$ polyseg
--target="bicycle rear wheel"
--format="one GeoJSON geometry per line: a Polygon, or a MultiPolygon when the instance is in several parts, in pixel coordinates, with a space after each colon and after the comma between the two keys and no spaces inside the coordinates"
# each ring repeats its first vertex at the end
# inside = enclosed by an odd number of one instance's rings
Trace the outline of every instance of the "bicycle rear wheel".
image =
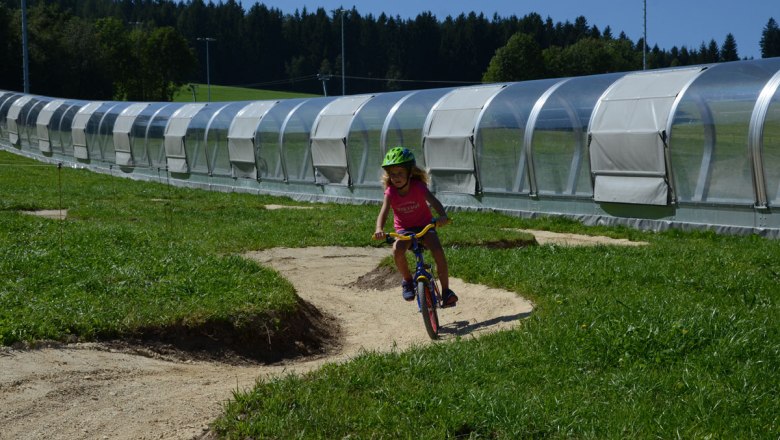
{"type": "Polygon", "coordinates": [[[417,283],[417,294],[425,327],[428,334],[431,339],[437,339],[439,331],[439,323],[437,311],[437,306],[433,297],[433,292],[431,292],[429,282],[419,281],[417,283]]]}

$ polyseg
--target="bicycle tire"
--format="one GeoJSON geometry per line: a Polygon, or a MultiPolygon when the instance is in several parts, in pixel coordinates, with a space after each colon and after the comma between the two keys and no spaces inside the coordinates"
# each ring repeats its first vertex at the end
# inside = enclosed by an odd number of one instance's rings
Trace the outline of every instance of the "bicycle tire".
{"type": "Polygon", "coordinates": [[[426,331],[431,339],[437,339],[439,331],[439,323],[436,305],[428,282],[422,281],[417,281],[417,293],[422,316],[426,331]]]}

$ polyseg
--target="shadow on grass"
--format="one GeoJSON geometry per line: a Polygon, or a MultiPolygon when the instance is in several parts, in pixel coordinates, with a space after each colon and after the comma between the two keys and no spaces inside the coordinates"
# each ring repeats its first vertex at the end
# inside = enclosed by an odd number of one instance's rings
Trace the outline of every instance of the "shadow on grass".
{"type": "Polygon", "coordinates": [[[516,321],[530,316],[532,312],[517,313],[519,314],[501,316],[475,323],[471,323],[462,320],[440,326],[440,334],[446,335],[465,336],[483,328],[494,326],[500,323],[506,323],[516,321]]]}

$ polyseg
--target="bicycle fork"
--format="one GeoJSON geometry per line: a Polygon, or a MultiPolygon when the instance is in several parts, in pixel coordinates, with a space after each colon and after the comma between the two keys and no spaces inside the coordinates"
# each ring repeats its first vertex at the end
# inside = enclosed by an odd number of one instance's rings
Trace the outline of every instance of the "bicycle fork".
{"type": "MultiPolygon", "coordinates": [[[[419,282],[423,282],[429,289],[433,298],[434,306],[438,307],[440,299],[438,290],[435,285],[434,278],[431,269],[431,264],[425,262],[423,265],[419,265],[415,274],[415,287],[419,282]]],[[[419,295],[416,295],[417,303],[419,312],[422,312],[421,299],[419,295]]]]}

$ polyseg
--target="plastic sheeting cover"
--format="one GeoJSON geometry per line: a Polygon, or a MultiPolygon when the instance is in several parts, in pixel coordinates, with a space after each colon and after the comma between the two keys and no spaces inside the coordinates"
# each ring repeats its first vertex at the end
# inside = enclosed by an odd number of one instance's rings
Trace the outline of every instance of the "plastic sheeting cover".
{"type": "Polygon", "coordinates": [[[172,115],[166,127],[164,137],[164,144],[167,161],[167,165],[170,172],[177,173],[188,173],[189,169],[184,141],[190,122],[199,111],[206,107],[207,104],[187,104],[175,111],[172,115]]]}
{"type": "Polygon", "coordinates": [[[49,125],[54,112],[56,111],[64,104],[65,100],[55,100],[48,103],[41,111],[38,116],[36,124],[39,144],[39,148],[42,153],[52,153],[51,146],[49,125]]]}
{"type": "Polygon", "coordinates": [[[73,120],[71,129],[72,131],[72,141],[75,159],[89,160],[89,155],[87,147],[86,130],[87,123],[93,114],[104,102],[90,102],[78,111],[73,120]]]}
{"type": "Polygon", "coordinates": [[[423,148],[426,167],[431,174],[436,191],[450,191],[471,194],[476,194],[477,188],[474,142],[473,136],[482,110],[489,101],[506,86],[504,85],[492,85],[462,88],[454,90],[439,100],[430,113],[424,129],[423,148]]]}
{"type": "Polygon", "coordinates": [[[21,111],[25,105],[26,105],[32,100],[32,96],[25,96],[16,100],[11,106],[8,112],[7,119],[9,138],[10,143],[13,145],[19,145],[20,141],[18,121],[21,111]]]}
{"type": "Polygon", "coordinates": [[[341,98],[330,103],[322,110],[312,129],[310,139],[312,161],[315,171],[316,182],[320,184],[327,184],[350,185],[350,177],[347,156],[347,138],[355,113],[375,95],[361,95],[341,98]]]}
{"type": "Polygon", "coordinates": [[[131,105],[122,111],[118,117],[114,125],[113,136],[115,152],[116,155],[115,160],[116,164],[122,166],[134,166],[134,161],[130,139],[130,133],[136,119],[140,113],[150,105],[147,103],[140,103],[131,105]]]}
{"type": "Polygon", "coordinates": [[[642,204],[665,205],[669,204],[664,138],[673,104],[680,91],[701,72],[702,68],[692,68],[657,72],[629,74],[619,80],[605,92],[593,114],[590,131],[590,150],[591,170],[594,180],[594,200],[598,202],[612,202],[642,204]]]}
{"type": "Polygon", "coordinates": [[[227,137],[228,141],[228,151],[231,163],[233,164],[233,172],[236,177],[244,177],[256,179],[258,177],[257,172],[255,152],[256,147],[255,142],[255,134],[262,120],[271,108],[275,106],[279,101],[257,101],[249,104],[237,112],[229,128],[227,137]]]}

